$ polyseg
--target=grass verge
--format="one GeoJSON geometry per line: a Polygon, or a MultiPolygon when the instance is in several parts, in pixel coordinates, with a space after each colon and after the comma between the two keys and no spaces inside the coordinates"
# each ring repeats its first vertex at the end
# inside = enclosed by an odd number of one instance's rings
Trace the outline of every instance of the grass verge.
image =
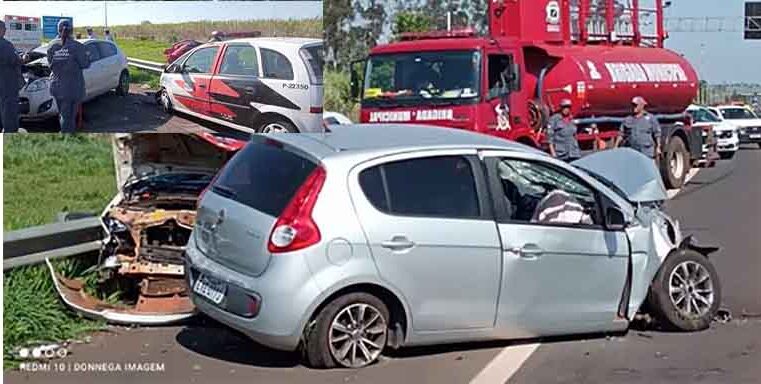
{"type": "MultiPolygon", "coordinates": [[[[3,142],[4,170],[4,210],[3,227],[5,231],[54,222],[58,212],[67,211],[100,212],[116,192],[110,135],[99,134],[63,135],[57,134],[6,135],[3,142]]],[[[39,342],[53,342],[75,338],[86,332],[103,328],[103,323],[82,318],[68,310],[60,303],[47,268],[43,264],[17,268],[4,274],[3,352],[5,369],[16,367],[18,363],[13,352],[17,347],[39,342]]],[[[72,259],[56,262],[56,268],[71,277],[80,273],[90,264],[86,260],[72,259]]]]}
{"type": "Polygon", "coordinates": [[[131,66],[128,68],[130,75],[130,82],[133,84],[144,85],[148,85],[152,89],[158,89],[160,82],[160,74],[148,71],[142,70],[131,66]]]}

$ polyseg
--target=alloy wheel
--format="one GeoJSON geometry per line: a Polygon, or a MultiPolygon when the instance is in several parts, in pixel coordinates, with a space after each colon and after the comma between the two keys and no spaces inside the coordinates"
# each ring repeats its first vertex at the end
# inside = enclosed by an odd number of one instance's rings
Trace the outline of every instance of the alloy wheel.
{"type": "Polygon", "coordinates": [[[284,125],[274,122],[276,123],[270,123],[266,125],[262,128],[261,133],[286,133],[290,132],[284,125]]]}
{"type": "Polygon", "coordinates": [[[715,300],[713,282],[707,269],[699,263],[692,261],[684,261],[676,266],[672,271],[669,277],[669,296],[673,305],[681,315],[687,318],[698,318],[703,316],[709,312],[715,300]]]}
{"type": "Polygon", "coordinates": [[[328,339],[330,352],[334,359],[341,365],[348,368],[357,368],[365,366],[376,360],[380,355],[386,343],[387,335],[387,328],[386,321],[380,311],[371,305],[363,303],[356,303],[348,306],[341,310],[332,321],[328,339]]]}

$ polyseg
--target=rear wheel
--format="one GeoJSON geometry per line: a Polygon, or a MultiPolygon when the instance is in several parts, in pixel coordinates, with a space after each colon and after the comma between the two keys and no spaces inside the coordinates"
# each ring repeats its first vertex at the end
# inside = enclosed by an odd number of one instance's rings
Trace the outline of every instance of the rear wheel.
{"type": "Polygon", "coordinates": [[[680,188],[683,184],[690,166],[690,155],[683,140],[677,136],[672,136],[666,144],[666,150],[661,160],[661,170],[666,187],[670,189],[680,188]]]}
{"type": "Polygon", "coordinates": [[[721,298],[721,288],[716,270],[707,257],[691,250],[680,250],[666,258],[655,278],[651,287],[649,299],[656,316],[670,328],[681,331],[696,331],[708,328],[719,307],[721,298]]]}
{"type": "Polygon", "coordinates": [[[360,292],[345,295],[338,298],[323,308],[317,316],[313,324],[305,333],[302,348],[308,364],[316,368],[331,368],[337,365],[347,368],[360,368],[373,363],[379,358],[387,342],[389,312],[384,302],[372,295],[360,292]]]}
{"type": "Polygon", "coordinates": [[[278,117],[271,117],[263,120],[255,130],[258,133],[276,133],[280,132],[289,133],[298,133],[298,130],[291,122],[284,118],[278,117]]]}
{"type": "Polygon", "coordinates": [[[118,85],[117,84],[116,93],[120,96],[125,96],[129,94],[129,88],[130,82],[129,71],[125,70],[121,72],[118,85]]]}

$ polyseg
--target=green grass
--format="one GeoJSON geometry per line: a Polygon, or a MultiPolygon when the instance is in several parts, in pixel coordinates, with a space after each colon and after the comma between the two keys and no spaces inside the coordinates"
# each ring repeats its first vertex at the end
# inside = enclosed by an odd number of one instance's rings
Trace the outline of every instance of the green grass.
{"type": "MultiPolygon", "coordinates": [[[[58,211],[75,211],[100,212],[116,192],[110,135],[100,134],[64,135],[56,134],[20,134],[6,136],[3,143],[4,175],[4,231],[55,222],[58,211]]],[[[59,301],[47,269],[43,264],[18,268],[4,274],[3,287],[4,292],[3,337],[4,368],[13,368],[19,363],[14,360],[13,352],[15,348],[37,342],[51,342],[75,338],[86,332],[102,328],[104,324],[82,318],[65,308],[59,301]]],[[[57,262],[56,267],[67,276],[79,275],[90,264],[92,260],[71,259],[57,262]]]]}
{"type": "Polygon", "coordinates": [[[99,134],[66,135],[54,134],[7,135],[4,139],[3,157],[4,161],[4,208],[3,227],[5,231],[54,222],[58,212],[71,212],[75,211],[100,212],[115,194],[116,190],[110,135],[99,134]]]}
{"type": "Polygon", "coordinates": [[[152,40],[143,40],[122,38],[124,39],[117,39],[116,43],[125,54],[128,57],[157,62],[162,63],[166,61],[163,51],[172,45],[170,43],[152,40]]]}
{"type": "Polygon", "coordinates": [[[130,82],[133,84],[141,84],[139,85],[147,84],[152,89],[158,89],[160,81],[160,74],[148,71],[143,70],[133,67],[128,68],[130,75],[130,82]]]}

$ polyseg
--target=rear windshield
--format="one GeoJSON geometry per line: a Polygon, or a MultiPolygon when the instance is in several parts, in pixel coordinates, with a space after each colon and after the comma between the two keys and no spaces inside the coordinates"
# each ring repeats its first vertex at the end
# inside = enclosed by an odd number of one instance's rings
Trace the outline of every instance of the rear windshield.
{"type": "Polygon", "coordinates": [[[323,82],[323,67],[324,63],[323,50],[323,45],[315,45],[313,46],[305,47],[300,50],[301,56],[307,65],[309,72],[311,83],[317,85],[321,85],[323,82]]]}
{"type": "Polygon", "coordinates": [[[235,155],[223,169],[212,187],[214,192],[272,216],[278,217],[297,190],[317,165],[313,162],[286,150],[278,143],[274,141],[249,143],[242,151],[235,155]]]}

